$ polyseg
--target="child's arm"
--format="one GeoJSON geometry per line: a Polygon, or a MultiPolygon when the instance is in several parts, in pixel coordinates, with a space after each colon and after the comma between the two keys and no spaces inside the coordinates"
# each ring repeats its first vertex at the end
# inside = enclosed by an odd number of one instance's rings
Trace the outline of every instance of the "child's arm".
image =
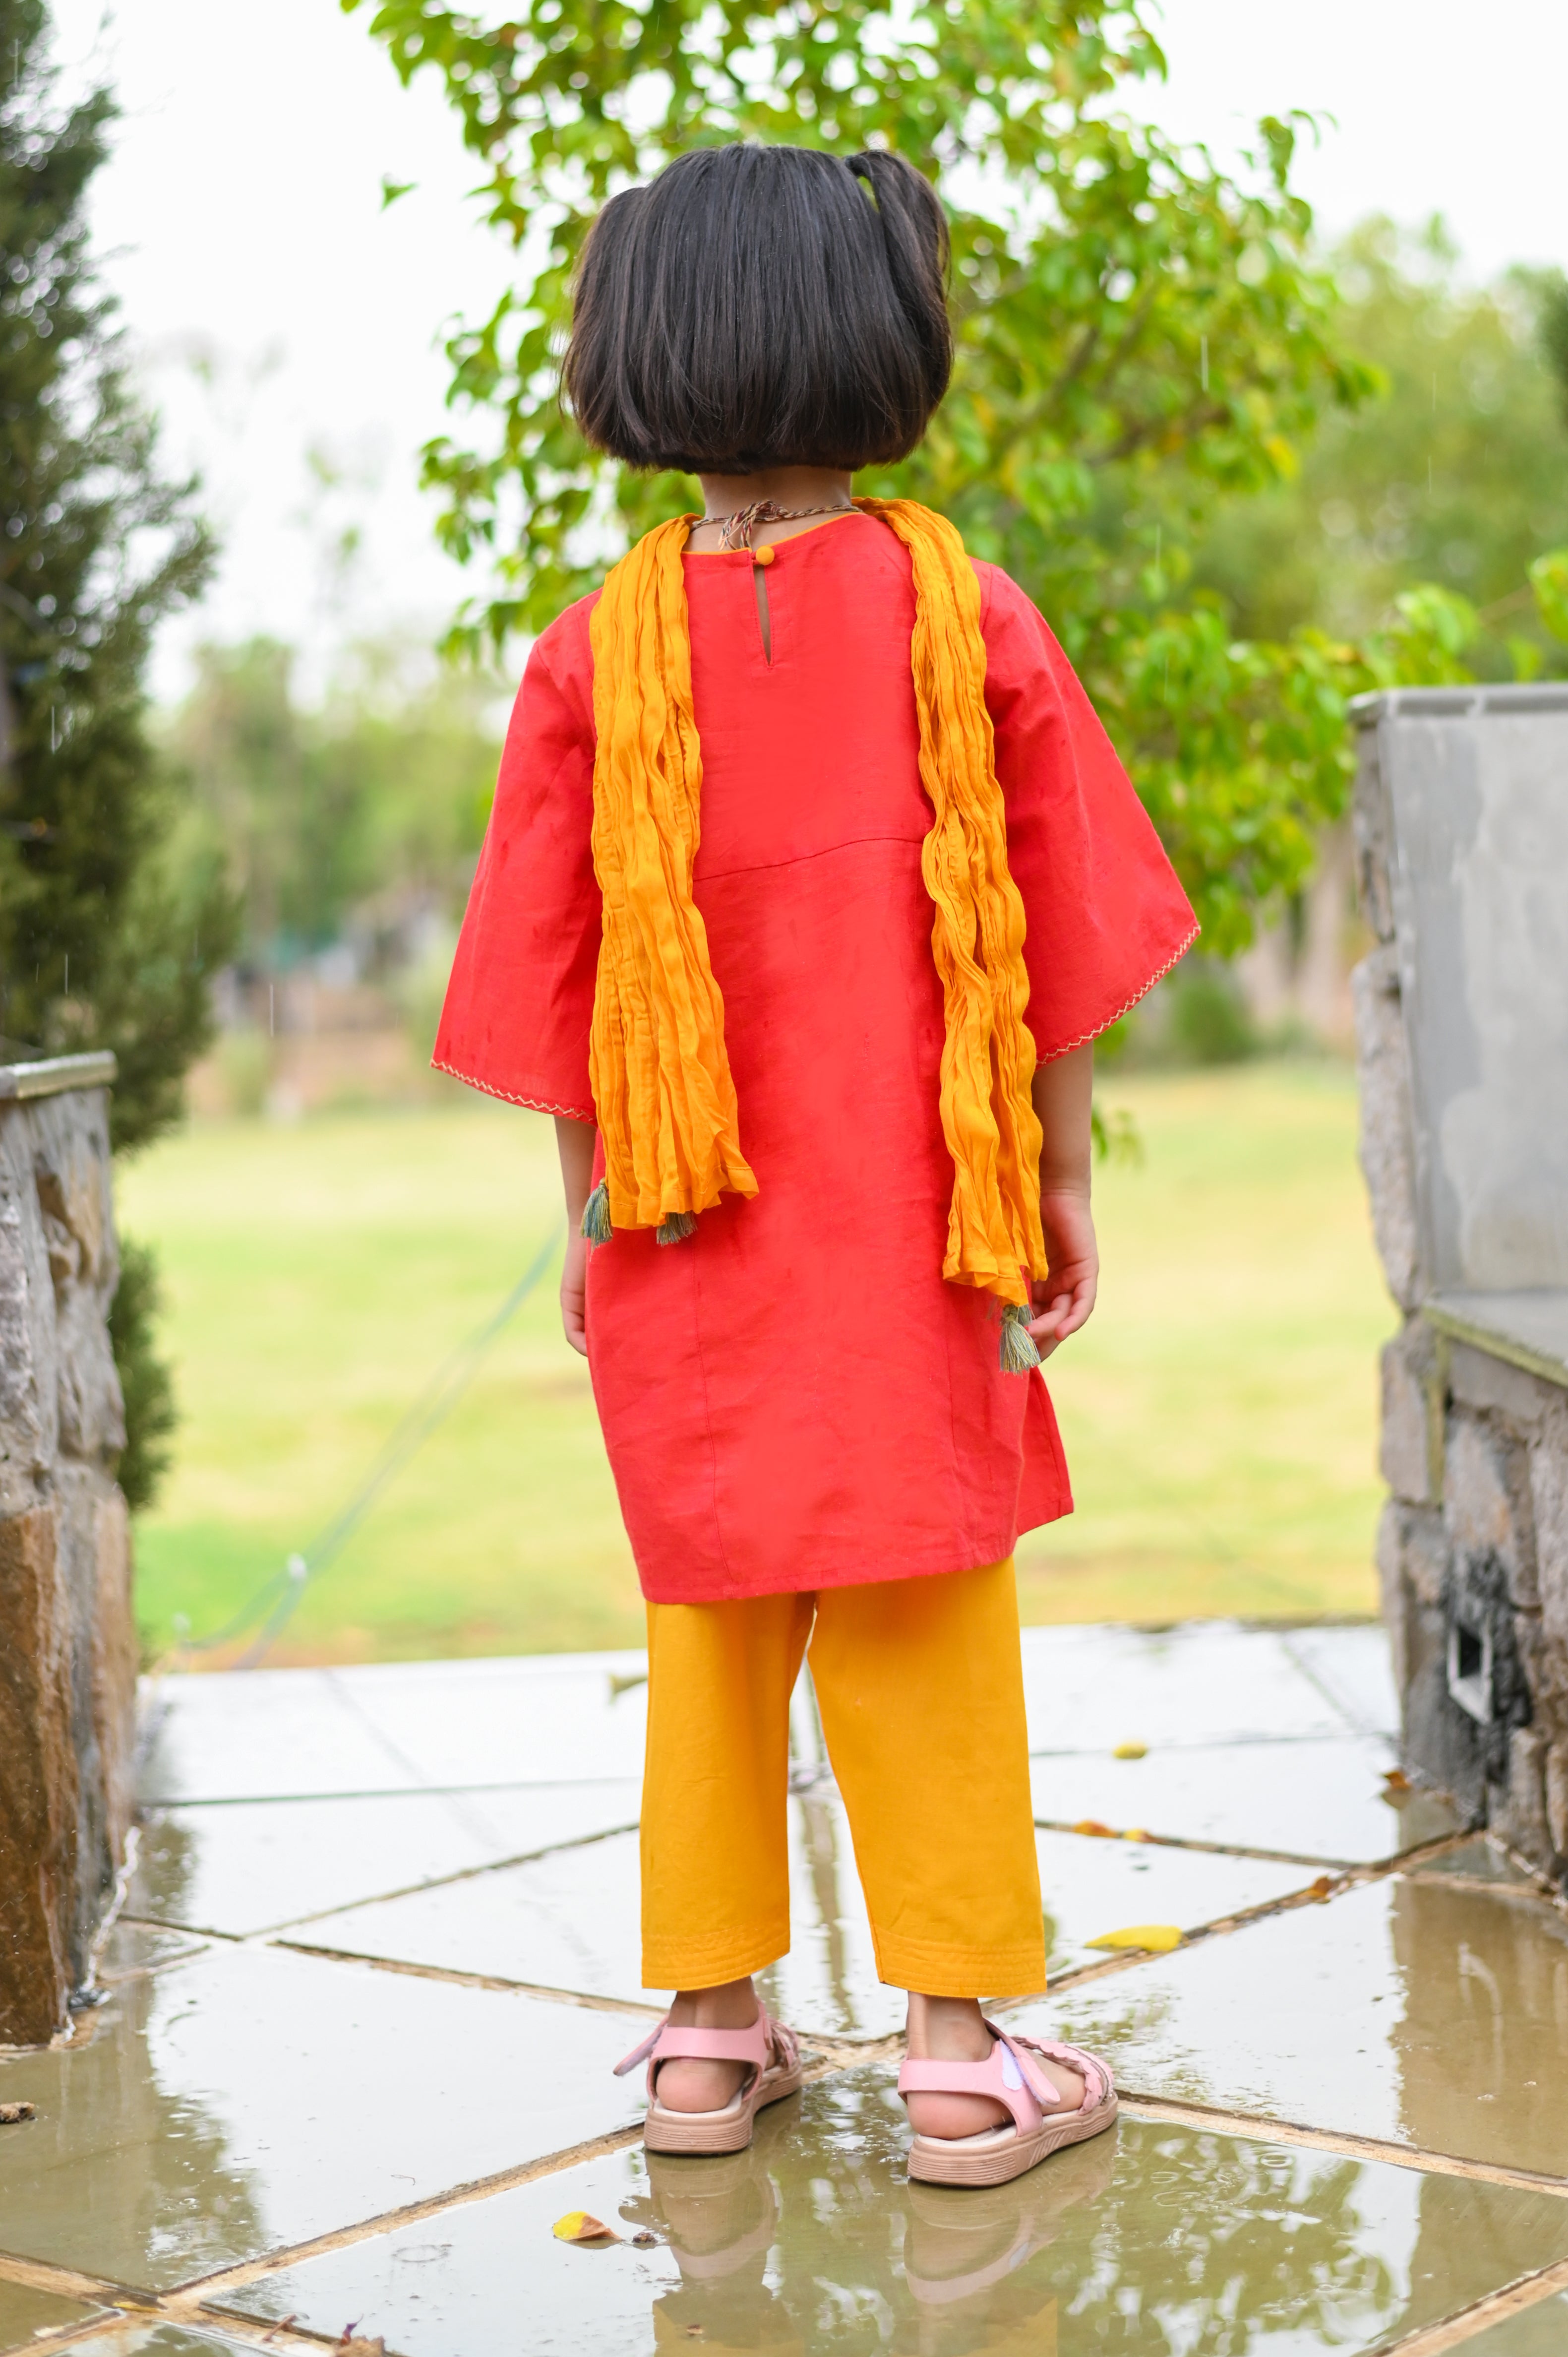
{"type": "Polygon", "coordinates": [[[1092,1074],[1093,1046],[1087,1045],[1036,1067],[1032,1087],[1033,1103],[1043,1131],[1040,1168],[1040,1209],[1050,1273],[1032,1287],[1036,1315],[1029,1329],[1044,1357],[1086,1323],[1096,1301],[1098,1254],[1090,1207],[1092,1074]]]}
{"type": "Polygon", "coordinates": [[[568,1231],[560,1297],[564,1333],[572,1347],[585,1357],[585,1270],[588,1247],[582,1232],[582,1219],[591,1186],[596,1135],[595,1125],[557,1114],[555,1131],[565,1198],[568,1231]]]}

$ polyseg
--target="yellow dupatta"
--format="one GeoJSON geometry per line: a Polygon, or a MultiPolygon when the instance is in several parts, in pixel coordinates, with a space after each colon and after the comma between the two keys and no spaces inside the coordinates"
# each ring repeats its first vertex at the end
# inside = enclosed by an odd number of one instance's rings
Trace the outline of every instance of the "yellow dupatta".
{"type": "MultiPolygon", "coordinates": [[[[590,1076],[607,1170],[585,1213],[584,1234],[600,1243],[620,1228],[654,1227],[661,1243],[678,1242],[725,1191],[751,1199],[759,1189],[740,1146],[737,1103],[724,1040],[724,1006],[691,885],[700,834],[701,748],[695,722],[682,556],[692,518],[679,518],[650,531],[610,572],[591,619],[596,732],[592,849],[604,905],[590,1048],[590,1076]]],[[[1001,1363],[1015,1370],[1038,1363],[1027,1327],[1030,1280],[1047,1271],[1037,1200],[1041,1133],[1029,1093],[1036,1059],[1027,1024],[1024,905],[1008,869],[1004,814],[985,698],[980,587],[957,530],[916,501],[860,500],[854,504],[886,523],[911,552],[916,604],[910,656],[918,719],[920,780],[935,815],[922,848],[922,875],[933,905],[932,951],[945,1001],[939,1111],[954,1172],[943,1277],[996,1294],[1005,1305],[1001,1363]]]]}

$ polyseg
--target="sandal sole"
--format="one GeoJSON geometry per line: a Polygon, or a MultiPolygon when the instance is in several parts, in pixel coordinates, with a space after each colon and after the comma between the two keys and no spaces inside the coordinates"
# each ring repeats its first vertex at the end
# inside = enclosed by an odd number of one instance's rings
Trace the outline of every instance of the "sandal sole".
{"type": "Polygon", "coordinates": [[[766,2075],[736,2115],[709,2115],[674,2113],[656,2104],[650,2105],[644,2121],[644,2148],[665,2155],[720,2155],[744,2150],[752,2141],[756,2113],[799,2092],[802,2083],[802,2072],[798,2069],[766,2075]]]}
{"type": "Polygon", "coordinates": [[[943,2140],[915,2136],[911,2140],[908,2175],[916,2181],[955,2187],[993,2187],[1021,2177],[1058,2150],[1088,2140],[1108,2129],[1117,2118],[1119,2104],[1114,2093],[1091,2112],[1070,2114],[1064,2119],[1047,2119],[1033,2136],[1010,2139],[988,2149],[964,2149],[943,2140]]]}

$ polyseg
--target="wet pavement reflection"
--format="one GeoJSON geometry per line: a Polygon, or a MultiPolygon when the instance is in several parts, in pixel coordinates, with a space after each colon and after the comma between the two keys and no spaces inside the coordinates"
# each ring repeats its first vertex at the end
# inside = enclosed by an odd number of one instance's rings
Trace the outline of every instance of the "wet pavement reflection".
{"type": "Polygon", "coordinates": [[[1381,1632],[1366,1628],[1286,1632],[1213,1628],[1026,1631],[1026,1672],[1052,1995],[1008,2008],[1013,2024],[1100,2047],[1130,2096],[1117,2132],[986,2193],[910,2185],[892,2060],[904,1997],[878,1982],[844,1814],[802,1689],[789,1803],[793,1949],[764,1979],[769,2007],[805,2033],[822,2076],[765,2118],[750,2153],[704,2162],[645,2157],[635,2135],[641,2087],[609,2072],[652,2017],[639,1980],[636,1831],[644,1667],[636,1654],[181,1679],[161,1690],[129,1910],[102,1944],[96,1996],[54,2050],[0,2055],[0,2102],[32,2103],[37,2117],[0,2127],[0,2352],[39,2345],[173,2357],[267,2342],[275,2352],[335,2343],[349,2321],[399,2357],[623,2356],[682,2348],[882,2357],[1269,2357],[1387,2351],[1444,2319],[1441,2345],[1490,2357],[1568,2357],[1568,2277],[1529,2278],[1568,2263],[1568,1911],[1486,1838],[1463,1836],[1442,1798],[1391,1781],[1393,1700],[1381,1632]],[[1090,1941],[1139,1922],[1197,1934],[1168,1954],[1110,1960],[1090,1941]],[[617,2239],[582,2248],[551,2231],[579,2209],[604,2219],[617,2239]],[[171,2311],[94,2321],[121,2285],[171,2311]]]}
{"type": "Polygon", "coordinates": [[[1252,2113],[1562,2177],[1568,2176],[1568,1919],[1531,1891],[1462,1875],[1422,1872],[1386,1878],[1078,1988],[1015,2016],[1021,2027],[1105,2048],[1125,2085],[1144,2093],[1252,2113]]]}
{"type": "Polygon", "coordinates": [[[888,2070],[863,2069],[817,2085],[765,2118],[749,2153],[707,2160],[673,2159],[630,2149],[290,2269],[239,2293],[232,2304],[258,2317],[291,2314],[320,2331],[344,2314],[424,2357],[508,2348],[621,2357],[696,2343],[705,2350],[942,2357],[1116,2351],[1149,2357],[1275,2357],[1326,2348],[1362,2352],[1496,2288],[1523,2268],[1568,2255],[1568,2204],[1558,2199],[1129,2118],[1101,2139],[1063,2154],[1014,2185],[970,2194],[907,2182],[902,2117],[888,2070]],[[551,2233],[555,2219],[585,2209],[624,2239],[598,2249],[562,2245],[551,2233]],[[524,2282],[528,2337],[517,2338],[524,2282]]]}
{"type": "Polygon", "coordinates": [[[38,2118],[0,2134],[0,2246],[24,2255],[155,2288],[383,2212],[618,2127],[639,2109],[632,2084],[610,2077],[611,2065],[640,2032],[626,2017],[257,1949],[214,1947],[126,1983],[80,2025],[78,2049],[0,2057],[0,2101],[31,2100],[38,2118]]]}

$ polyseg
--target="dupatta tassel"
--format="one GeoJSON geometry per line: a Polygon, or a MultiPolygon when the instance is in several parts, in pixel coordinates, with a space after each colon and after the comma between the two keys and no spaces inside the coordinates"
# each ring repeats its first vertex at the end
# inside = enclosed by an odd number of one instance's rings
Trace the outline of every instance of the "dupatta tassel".
{"type": "Polygon", "coordinates": [[[669,1245],[682,1242],[692,1235],[697,1224],[696,1215],[690,1211],[671,1212],[660,1221],[656,1230],[656,1242],[660,1245],[669,1245]]]}
{"type": "Polygon", "coordinates": [[[1034,1313],[1028,1305],[1008,1303],[1004,1306],[999,1351],[999,1366],[1004,1372],[1026,1372],[1041,1364],[1040,1351],[1027,1328],[1034,1313]]]}
{"type": "Polygon", "coordinates": [[[607,1187],[602,1179],[592,1190],[585,1204],[581,1225],[581,1232],[591,1246],[606,1243],[613,1239],[614,1231],[609,1208],[607,1187]]]}

